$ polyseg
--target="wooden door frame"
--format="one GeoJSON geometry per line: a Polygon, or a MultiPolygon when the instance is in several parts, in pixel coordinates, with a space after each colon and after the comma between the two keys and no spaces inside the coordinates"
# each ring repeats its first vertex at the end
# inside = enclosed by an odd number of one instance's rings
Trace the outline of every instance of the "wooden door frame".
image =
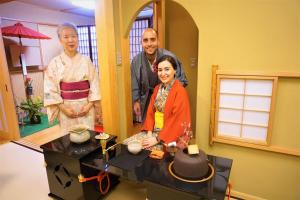
{"type": "MultiPolygon", "coordinates": [[[[133,114],[132,106],[132,102],[131,81],[130,58],[130,51],[129,36],[130,30],[134,21],[135,17],[134,18],[127,29],[128,30],[123,30],[121,29],[120,33],[125,33],[121,38],[121,43],[123,59],[124,60],[123,67],[123,74],[125,97],[125,107],[126,123],[125,127],[127,135],[128,138],[130,136],[136,131],[133,125],[133,121],[132,112],[133,114]]],[[[152,1],[154,4],[153,11],[153,28],[157,30],[158,34],[159,44],[159,48],[164,48],[165,46],[165,0],[162,0],[158,1],[152,1]]],[[[120,19],[120,24],[122,24],[122,13],[120,13],[121,18],[120,19]]],[[[139,9],[142,10],[143,6],[139,9]]],[[[137,12],[136,15],[137,16],[139,12],[137,12]]],[[[148,4],[152,2],[147,3],[148,4]]]]}
{"type": "Polygon", "coordinates": [[[153,27],[156,31],[157,29],[158,34],[159,48],[165,48],[165,4],[166,4],[165,0],[159,0],[161,1],[152,2],[154,3],[153,12],[153,27]]]}
{"type": "Polygon", "coordinates": [[[95,17],[96,27],[97,45],[98,49],[103,49],[103,51],[98,51],[98,60],[100,77],[101,97],[102,112],[103,122],[105,132],[118,136],[120,131],[119,124],[119,113],[118,108],[119,108],[117,84],[116,55],[116,49],[115,45],[116,43],[114,23],[114,16],[113,1],[100,0],[96,1],[95,17]]]}
{"type": "MultiPolygon", "coordinates": [[[[6,56],[2,34],[1,29],[0,28],[0,72],[1,76],[0,85],[0,91],[2,96],[4,107],[3,105],[4,110],[4,114],[6,119],[6,123],[7,125],[4,130],[0,132],[0,139],[11,140],[15,140],[20,138],[20,134],[19,130],[17,117],[16,113],[16,109],[13,98],[13,94],[11,85],[6,56]]],[[[1,24],[1,17],[0,19],[0,26],[1,24]]]]}

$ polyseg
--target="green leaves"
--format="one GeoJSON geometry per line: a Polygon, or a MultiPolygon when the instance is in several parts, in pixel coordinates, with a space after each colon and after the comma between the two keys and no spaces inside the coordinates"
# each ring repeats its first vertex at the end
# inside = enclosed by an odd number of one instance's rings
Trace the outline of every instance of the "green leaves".
{"type": "Polygon", "coordinates": [[[26,112],[27,112],[29,118],[31,118],[36,115],[42,116],[41,108],[43,107],[43,102],[41,98],[39,97],[35,97],[37,98],[29,98],[21,102],[19,106],[18,107],[26,112]]]}

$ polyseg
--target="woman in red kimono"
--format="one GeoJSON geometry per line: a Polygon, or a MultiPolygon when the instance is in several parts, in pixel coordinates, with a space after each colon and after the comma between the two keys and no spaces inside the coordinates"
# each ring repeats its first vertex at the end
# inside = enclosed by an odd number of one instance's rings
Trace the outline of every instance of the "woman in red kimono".
{"type": "Polygon", "coordinates": [[[147,131],[147,137],[142,142],[143,148],[150,148],[160,143],[168,144],[172,142],[176,142],[176,146],[180,148],[185,148],[187,145],[190,138],[191,129],[190,106],[187,92],[180,82],[174,78],[176,73],[177,66],[175,60],[170,56],[163,56],[157,60],[158,72],[158,76],[162,84],[157,85],[155,88],[148,107],[146,119],[141,130],[147,131]]]}

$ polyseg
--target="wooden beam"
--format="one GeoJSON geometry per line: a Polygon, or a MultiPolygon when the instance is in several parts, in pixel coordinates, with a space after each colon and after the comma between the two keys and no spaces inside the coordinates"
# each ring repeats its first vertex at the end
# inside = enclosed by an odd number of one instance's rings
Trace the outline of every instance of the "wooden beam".
{"type": "MultiPolygon", "coordinates": [[[[132,135],[133,133],[133,117],[132,112],[133,114],[132,105],[132,98],[131,83],[131,79],[130,58],[130,52],[129,35],[124,35],[123,33],[127,32],[123,28],[122,23],[123,25],[123,20],[122,9],[120,9],[119,17],[120,27],[120,38],[121,44],[122,64],[121,66],[122,70],[122,74],[124,82],[123,81],[122,88],[123,86],[122,91],[123,89],[125,95],[124,95],[125,115],[125,126],[126,138],[132,135]]],[[[120,8],[126,3],[122,0],[119,0],[119,4],[120,8]]]]}
{"type": "Polygon", "coordinates": [[[273,145],[269,146],[265,145],[261,145],[250,143],[236,141],[227,139],[219,138],[213,138],[213,141],[216,142],[228,144],[245,147],[257,149],[271,152],[280,153],[295,156],[300,157],[300,152],[298,149],[294,149],[290,148],[277,146],[273,145]]]}
{"type": "Polygon", "coordinates": [[[211,146],[213,144],[213,140],[212,140],[214,132],[215,125],[215,121],[216,103],[216,87],[217,81],[216,76],[216,72],[218,68],[218,65],[213,65],[212,68],[212,75],[211,88],[212,92],[211,99],[211,107],[210,124],[210,128],[209,141],[211,146]]]}
{"type": "Polygon", "coordinates": [[[159,48],[165,48],[165,0],[161,0],[154,3],[154,11],[153,24],[153,28],[157,30],[158,34],[159,48]]]}
{"type": "Polygon", "coordinates": [[[113,1],[102,0],[98,0],[96,3],[95,18],[96,22],[96,26],[97,46],[100,51],[98,51],[98,59],[100,78],[101,94],[102,98],[101,102],[102,106],[103,122],[105,132],[118,136],[119,136],[119,120],[117,84],[116,75],[117,75],[116,66],[116,56],[115,39],[114,18],[113,1]]]}
{"type": "Polygon", "coordinates": [[[275,77],[279,77],[296,78],[300,78],[300,72],[290,72],[286,71],[276,72],[263,72],[259,71],[255,72],[256,71],[233,71],[221,70],[217,70],[216,73],[218,75],[224,75],[241,76],[259,76],[268,77],[266,76],[275,77]]]}

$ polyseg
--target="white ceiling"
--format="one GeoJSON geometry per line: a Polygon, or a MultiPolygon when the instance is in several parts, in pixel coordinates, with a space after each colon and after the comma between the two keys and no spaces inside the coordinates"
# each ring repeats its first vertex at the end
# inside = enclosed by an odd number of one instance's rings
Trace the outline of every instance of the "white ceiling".
{"type": "MultiPolygon", "coordinates": [[[[93,10],[82,8],[72,4],[70,1],[71,0],[15,0],[21,2],[38,6],[44,8],[52,10],[70,13],[79,15],[84,16],[90,17],[94,17],[94,10],[93,10]]],[[[152,16],[153,12],[152,10],[153,8],[153,4],[148,4],[144,9],[139,15],[139,17],[148,16],[152,16]]],[[[3,3],[8,2],[13,0],[0,0],[0,3],[3,3]]]]}
{"type": "Polygon", "coordinates": [[[72,4],[71,4],[70,0],[17,0],[17,1],[25,3],[34,5],[39,6],[43,8],[59,11],[71,13],[84,16],[90,17],[94,17],[94,10],[92,10],[81,8],[72,4]]]}

